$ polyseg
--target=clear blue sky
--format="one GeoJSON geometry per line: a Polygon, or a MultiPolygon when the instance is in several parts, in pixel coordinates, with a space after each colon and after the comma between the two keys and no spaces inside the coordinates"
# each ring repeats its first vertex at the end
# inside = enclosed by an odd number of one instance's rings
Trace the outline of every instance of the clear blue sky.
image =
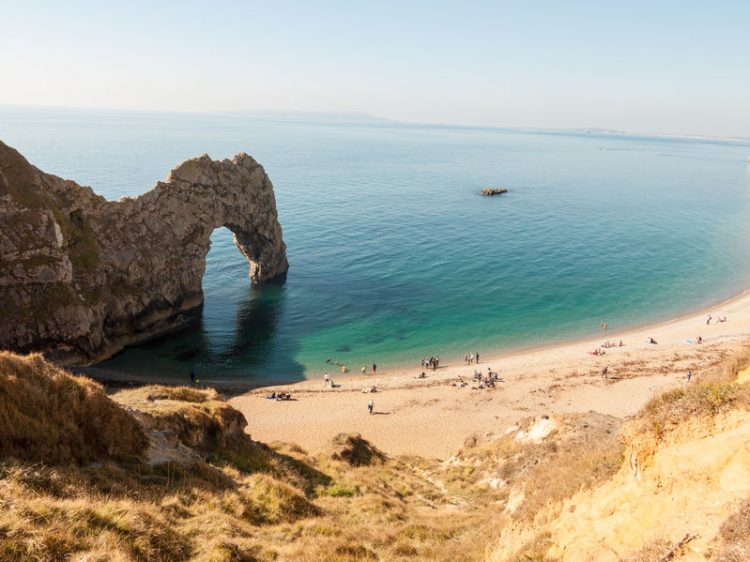
{"type": "Polygon", "coordinates": [[[658,1],[410,1],[192,1],[78,1],[0,0],[0,104],[11,104],[210,111],[243,110],[286,110],[360,112],[398,120],[518,127],[600,127],[635,131],[750,136],[750,0],[658,1]]]}

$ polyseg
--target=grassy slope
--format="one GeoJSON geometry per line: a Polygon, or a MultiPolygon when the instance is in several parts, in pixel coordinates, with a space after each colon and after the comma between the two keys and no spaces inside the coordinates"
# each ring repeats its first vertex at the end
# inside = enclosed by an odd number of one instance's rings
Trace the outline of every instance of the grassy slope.
{"type": "MultiPolygon", "coordinates": [[[[313,456],[291,444],[258,444],[242,432],[245,420],[213,391],[182,388],[148,387],[118,393],[110,400],[96,383],[64,373],[35,356],[22,357],[2,353],[0,363],[0,560],[152,561],[204,560],[208,561],[295,560],[315,561],[404,560],[556,560],[567,556],[559,547],[572,536],[583,543],[590,535],[598,540],[593,510],[601,508],[605,491],[616,514],[611,494],[630,480],[631,497],[623,497],[623,517],[637,514],[639,484],[631,475],[633,455],[645,481],[666,469],[660,451],[697,418],[709,437],[708,420],[723,419],[747,407],[749,392],[734,380],[746,357],[688,387],[655,399],[620,435],[620,421],[597,413],[527,421],[502,434],[469,439],[462,450],[446,462],[407,457],[389,458],[357,436],[339,436],[326,451],[313,456]],[[538,439],[524,439],[545,426],[548,430],[538,439]]],[[[741,502],[722,511],[707,539],[715,560],[743,560],[748,548],[749,508],[741,502]]],[[[628,557],[638,561],[657,559],[675,542],[674,537],[645,533],[626,542],[628,557]]]]}
{"type": "Polygon", "coordinates": [[[511,525],[504,528],[490,556],[491,561],[618,561],[643,562],[667,560],[712,560],[734,562],[750,559],[750,503],[750,368],[750,353],[744,351],[690,384],[655,397],[621,431],[626,450],[624,465],[614,476],[597,487],[577,493],[540,511],[531,524],[511,525]]]}

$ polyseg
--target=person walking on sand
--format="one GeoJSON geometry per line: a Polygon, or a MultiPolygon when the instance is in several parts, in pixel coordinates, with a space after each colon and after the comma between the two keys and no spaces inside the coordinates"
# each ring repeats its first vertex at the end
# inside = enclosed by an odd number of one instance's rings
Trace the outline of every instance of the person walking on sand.
{"type": "Polygon", "coordinates": [[[688,370],[687,377],[687,381],[689,384],[693,376],[693,374],[691,370],[688,370]]]}
{"type": "Polygon", "coordinates": [[[706,322],[706,325],[709,325],[712,319],[712,315],[710,314],[708,314],[706,322]]]}
{"type": "Polygon", "coordinates": [[[367,406],[369,414],[371,415],[373,414],[374,404],[374,403],[372,399],[368,401],[368,405],[367,406]]]}
{"type": "Polygon", "coordinates": [[[376,374],[377,366],[375,363],[373,363],[372,368],[373,374],[376,374]]]}
{"type": "Polygon", "coordinates": [[[475,352],[475,358],[476,364],[479,364],[479,353],[477,352],[475,352]]]}
{"type": "Polygon", "coordinates": [[[608,366],[605,365],[601,370],[600,373],[600,375],[602,379],[606,379],[608,374],[608,366]]]}

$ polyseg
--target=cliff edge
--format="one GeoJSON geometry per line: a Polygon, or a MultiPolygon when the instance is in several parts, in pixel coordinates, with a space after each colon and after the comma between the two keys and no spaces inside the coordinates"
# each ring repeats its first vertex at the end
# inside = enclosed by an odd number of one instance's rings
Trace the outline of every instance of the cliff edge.
{"type": "Polygon", "coordinates": [[[213,161],[206,155],[183,162],[169,173],[166,179],[142,196],[111,202],[96,194],[91,188],[45,173],[30,164],[18,151],[0,142],[0,348],[24,352],[39,351],[61,363],[89,363],[111,356],[126,345],[180,325],[182,313],[203,303],[202,282],[212,230],[224,226],[233,232],[236,245],[249,262],[250,276],[255,284],[283,275],[289,269],[272,185],[262,166],[244,152],[229,160],[213,161]]]}

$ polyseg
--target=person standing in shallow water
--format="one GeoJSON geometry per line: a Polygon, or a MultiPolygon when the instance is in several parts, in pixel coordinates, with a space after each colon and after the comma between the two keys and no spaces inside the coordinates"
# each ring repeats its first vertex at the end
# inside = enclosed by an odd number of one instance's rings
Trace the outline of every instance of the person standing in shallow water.
{"type": "Polygon", "coordinates": [[[374,407],[374,403],[372,399],[368,401],[368,405],[367,406],[369,414],[372,415],[374,407]]]}
{"type": "Polygon", "coordinates": [[[373,363],[372,368],[373,374],[376,374],[377,366],[375,363],[373,363]]]}

